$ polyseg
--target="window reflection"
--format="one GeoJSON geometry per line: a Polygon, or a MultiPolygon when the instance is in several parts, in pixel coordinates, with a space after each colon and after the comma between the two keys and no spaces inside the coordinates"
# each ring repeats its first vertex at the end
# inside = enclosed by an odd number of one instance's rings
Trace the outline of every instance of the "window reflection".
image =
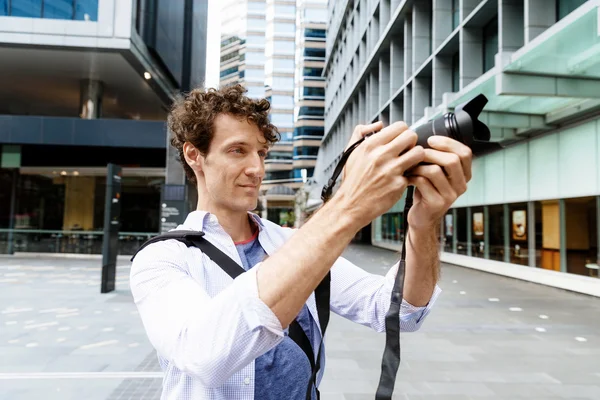
{"type": "Polygon", "coordinates": [[[23,17],[40,18],[42,9],[42,0],[12,0],[11,2],[10,15],[16,17],[23,17]]]}
{"type": "Polygon", "coordinates": [[[74,9],[72,0],[44,0],[43,5],[43,18],[60,19],[73,19],[74,9]]]}
{"type": "Polygon", "coordinates": [[[9,0],[0,0],[0,15],[6,15],[16,17],[39,18],[70,20],[97,21],[98,15],[98,0],[9,0]]]}

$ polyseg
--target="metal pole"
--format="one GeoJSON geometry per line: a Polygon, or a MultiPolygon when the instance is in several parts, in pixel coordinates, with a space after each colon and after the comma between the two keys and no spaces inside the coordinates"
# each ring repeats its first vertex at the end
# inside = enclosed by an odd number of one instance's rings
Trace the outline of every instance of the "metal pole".
{"type": "Polygon", "coordinates": [[[11,191],[11,196],[9,216],[9,226],[8,237],[7,254],[14,254],[14,233],[16,205],[16,193],[17,189],[18,169],[14,169],[13,171],[11,191]]]}
{"type": "Polygon", "coordinates": [[[560,243],[560,272],[567,272],[567,240],[566,217],[566,204],[564,199],[559,199],[559,221],[560,243]]]}
{"type": "Polygon", "coordinates": [[[503,212],[504,216],[503,220],[504,230],[503,228],[504,242],[504,262],[510,263],[510,210],[508,204],[503,204],[503,212]]]}
{"type": "Polygon", "coordinates": [[[535,226],[535,202],[529,201],[527,205],[527,209],[528,241],[528,266],[535,268],[536,266],[536,249],[535,226]]]}

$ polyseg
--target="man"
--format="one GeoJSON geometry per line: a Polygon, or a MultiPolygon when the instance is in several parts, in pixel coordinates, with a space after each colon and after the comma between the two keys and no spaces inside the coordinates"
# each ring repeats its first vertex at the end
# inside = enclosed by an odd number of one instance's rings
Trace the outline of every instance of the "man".
{"type": "MultiPolygon", "coordinates": [[[[367,273],[340,256],[356,233],[375,218],[391,208],[400,199],[408,184],[416,187],[415,202],[409,214],[404,300],[401,311],[401,330],[417,331],[440,291],[436,286],[439,264],[437,239],[440,219],[458,196],[464,192],[471,175],[471,154],[469,149],[458,142],[442,137],[431,138],[429,150],[416,145],[416,135],[401,121],[385,128],[379,123],[356,127],[351,143],[375,130],[353,153],[346,164],[343,181],[335,195],[299,230],[284,228],[248,212],[256,208],[260,185],[265,173],[264,160],[278,133],[268,118],[269,103],[265,100],[256,101],[245,97],[241,85],[205,91],[195,90],[174,105],[169,117],[169,127],[173,135],[171,143],[177,148],[188,178],[198,186],[198,206],[178,229],[204,231],[205,238],[247,270],[234,280],[197,248],[172,240],[151,244],[137,254],[131,269],[131,289],[150,341],[156,349],[164,372],[162,399],[304,399],[311,370],[308,358],[287,335],[287,328],[295,318],[308,336],[315,355],[322,340],[313,291],[331,269],[331,311],[353,321],[383,332],[397,263],[385,277],[367,273]]],[[[321,357],[318,383],[324,370],[324,357],[321,357]]]]}

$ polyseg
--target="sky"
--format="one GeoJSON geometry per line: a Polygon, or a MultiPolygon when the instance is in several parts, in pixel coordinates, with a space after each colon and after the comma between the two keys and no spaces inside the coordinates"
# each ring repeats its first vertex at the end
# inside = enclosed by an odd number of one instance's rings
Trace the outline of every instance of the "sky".
{"type": "Polygon", "coordinates": [[[220,36],[220,0],[208,0],[207,42],[206,67],[206,76],[205,81],[206,87],[217,87],[219,83],[220,36]]]}

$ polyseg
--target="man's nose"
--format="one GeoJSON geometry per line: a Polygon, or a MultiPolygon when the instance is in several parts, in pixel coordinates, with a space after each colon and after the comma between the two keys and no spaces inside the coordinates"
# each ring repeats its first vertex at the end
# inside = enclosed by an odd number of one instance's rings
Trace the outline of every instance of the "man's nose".
{"type": "Polygon", "coordinates": [[[256,154],[252,159],[249,165],[246,170],[246,174],[255,176],[259,178],[263,178],[264,176],[265,170],[264,161],[262,157],[259,156],[261,155],[256,154]]]}

